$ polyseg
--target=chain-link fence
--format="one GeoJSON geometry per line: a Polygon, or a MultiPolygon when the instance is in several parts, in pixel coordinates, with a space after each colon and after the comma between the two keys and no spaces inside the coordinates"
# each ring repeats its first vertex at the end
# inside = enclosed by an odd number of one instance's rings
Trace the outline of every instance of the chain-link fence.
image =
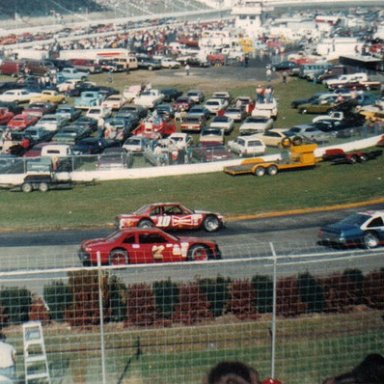
{"type": "Polygon", "coordinates": [[[24,383],[24,365],[22,325],[35,320],[42,321],[50,375],[53,383],[200,383],[208,369],[221,360],[241,360],[254,366],[262,377],[274,376],[286,383],[320,383],[328,376],[342,372],[354,366],[369,352],[383,353],[384,345],[383,321],[384,295],[383,250],[342,250],[291,248],[268,243],[225,247],[223,260],[142,265],[81,267],[73,249],[65,248],[56,254],[43,248],[33,255],[26,247],[19,257],[9,250],[9,257],[2,260],[3,267],[0,276],[0,324],[9,341],[17,350],[17,377],[24,383]]]}

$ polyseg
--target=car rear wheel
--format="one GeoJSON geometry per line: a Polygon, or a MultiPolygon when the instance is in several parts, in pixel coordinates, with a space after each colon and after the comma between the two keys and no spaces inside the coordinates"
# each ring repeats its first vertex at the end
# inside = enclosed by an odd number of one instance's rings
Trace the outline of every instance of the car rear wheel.
{"type": "Polygon", "coordinates": [[[307,113],[307,109],[303,109],[299,112],[301,112],[301,114],[306,114],[307,113]]]}
{"type": "Polygon", "coordinates": [[[265,168],[260,166],[261,167],[257,167],[255,171],[254,175],[260,177],[265,175],[265,168]]]}
{"type": "Polygon", "coordinates": [[[22,184],[21,188],[23,192],[27,193],[32,192],[33,188],[31,183],[26,182],[22,184]]]}
{"type": "Polygon", "coordinates": [[[47,192],[49,188],[48,184],[45,182],[41,182],[39,185],[39,191],[43,192],[47,192]]]}
{"type": "Polygon", "coordinates": [[[220,227],[220,222],[217,216],[213,215],[209,215],[204,219],[203,224],[204,230],[208,232],[213,232],[217,231],[220,227]]]}
{"type": "Polygon", "coordinates": [[[268,175],[273,176],[274,176],[278,173],[278,169],[277,166],[273,165],[272,165],[270,166],[269,166],[267,170],[268,174],[268,175]]]}
{"type": "Polygon", "coordinates": [[[359,162],[364,162],[368,160],[368,158],[366,154],[361,154],[358,159],[359,162]]]}
{"type": "Polygon", "coordinates": [[[188,252],[187,259],[188,261],[207,260],[210,258],[210,252],[208,248],[206,246],[202,245],[195,245],[190,248],[188,252]]]}
{"type": "Polygon", "coordinates": [[[141,220],[138,224],[138,228],[150,228],[154,227],[154,223],[151,221],[147,219],[145,219],[141,220]]]}
{"type": "Polygon", "coordinates": [[[120,249],[114,249],[116,250],[112,250],[109,256],[109,264],[112,265],[124,265],[128,264],[128,254],[126,250],[120,249]]]}
{"type": "Polygon", "coordinates": [[[379,244],[380,243],[377,235],[373,232],[367,232],[364,236],[364,244],[366,248],[376,248],[379,244]]]}

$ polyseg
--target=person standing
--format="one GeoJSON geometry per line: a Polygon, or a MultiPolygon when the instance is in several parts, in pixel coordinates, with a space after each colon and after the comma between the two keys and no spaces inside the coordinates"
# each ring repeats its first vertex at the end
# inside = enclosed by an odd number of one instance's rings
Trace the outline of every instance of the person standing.
{"type": "Polygon", "coordinates": [[[187,63],[185,66],[185,71],[187,76],[191,75],[190,74],[190,65],[187,63]]]}
{"type": "Polygon", "coordinates": [[[16,365],[15,367],[16,359],[16,351],[14,347],[10,344],[6,342],[6,336],[2,333],[0,333],[0,375],[8,378],[12,380],[16,379],[16,365]]]}
{"type": "Polygon", "coordinates": [[[266,70],[266,77],[268,82],[271,82],[272,78],[272,71],[270,67],[268,66],[266,70]]]}

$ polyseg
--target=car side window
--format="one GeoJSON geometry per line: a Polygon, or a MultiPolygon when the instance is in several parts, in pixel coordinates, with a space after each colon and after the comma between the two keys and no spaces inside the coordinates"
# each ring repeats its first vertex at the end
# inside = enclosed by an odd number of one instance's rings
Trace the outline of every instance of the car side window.
{"type": "Polygon", "coordinates": [[[167,242],[165,238],[160,234],[154,233],[151,233],[147,234],[140,234],[139,239],[140,244],[152,244],[165,243],[167,242]]]}
{"type": "Polygon", "coordinates": [[[135,239],[134,235],[130,235],[126,237],[123,242],[125,244],[131,244],[135,243],[135,239]]]}
{"type": "Polygon", "coordinates": [[[150,216],[154,216],[159,215],[161,214],[160,209],[160,207],[156,207],[152,209],[150,213],[150,216]]]}
{"type": "Polygon", "coordinates": [[[178,206],[168,206],[170,207],[166,207],[164,213],[168,215],[179,214],[183,213],[182,212],[181,208],[178,206]]]}
{"type": "Polygon", "coordinates": [[[375,227],[380,227],[384,226],[384,223],[382,218],[380,217],[378,217],[374,219],[366,226],[370,228],[375,227]]]}

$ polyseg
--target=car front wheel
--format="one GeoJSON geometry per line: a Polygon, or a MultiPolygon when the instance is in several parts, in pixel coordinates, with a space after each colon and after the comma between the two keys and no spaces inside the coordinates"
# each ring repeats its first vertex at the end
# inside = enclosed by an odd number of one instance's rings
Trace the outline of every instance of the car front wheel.
{"type": "Polygon", "coordinates": [[[128,252],[122,249],[114,249],[116,250],[112,250],[109,256],[109,264],[112,265],[124,265],[128,264],[128,252]]]}
{"type": "Polygon", "coordinates": [[[197,261],[208,260],[210,257],[210,252],[208,248],[203,245],[194,245],[189,249],[187,257],[188,262],[189,261],[197,261]]]}
{"type": "Polygon", "coordinates": [[[220,227],[220,222],[217,216],[213,215],[209,215],[204,219],[203,224],[204,230],[208,232],[213,232],[217,231],[220,227]]]}
{"type": "Polygon", "coordinates": [[[370,249],[372,248],[376,248],[379,244],[380,243],[377,235],[373,232],[367,232],[364,236],[364,243],[365,247],[370,249]]]}
{"type": "Polygon", "coordinates": [[[49,188],[48,184],[45,182],[41,182],[39,185],[39,191],[43,192],[47,192],[49,188]]]}
{"type": "Polygon", "coordinates": [[[23,192],[28,193],[32,191],[33,189],[32,185],[30,183],[26,182],[22,184],[21,188],[23,192]]]}
{"type": "Polygon", "coordinates": [[[150,228],[154,227],[154,225],[152,221],[145,219],[143,220],[141,220],[138,225],[138,228],[150,228]]]}

